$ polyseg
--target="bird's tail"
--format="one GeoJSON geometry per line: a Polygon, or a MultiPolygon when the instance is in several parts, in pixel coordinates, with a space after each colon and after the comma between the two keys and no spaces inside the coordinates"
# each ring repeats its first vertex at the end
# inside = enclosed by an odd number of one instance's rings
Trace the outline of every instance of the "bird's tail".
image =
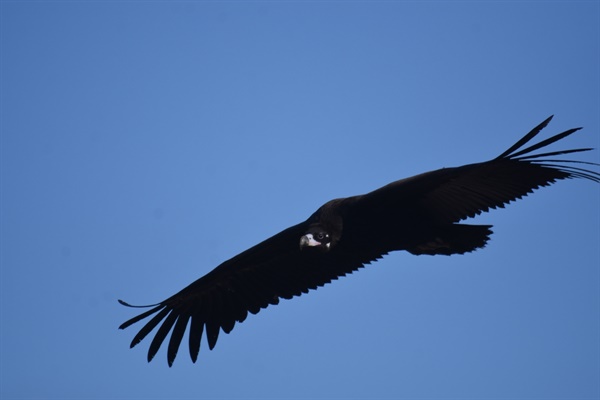
{"type": "Polygon", "coordinates": [[[492,234],[491,225],[450,224],[450,225],[441,226],[434,230],[434,234],[417,244],[406,250],[415,255],[442,255],[463,254],[484,247],[492,234]]]}

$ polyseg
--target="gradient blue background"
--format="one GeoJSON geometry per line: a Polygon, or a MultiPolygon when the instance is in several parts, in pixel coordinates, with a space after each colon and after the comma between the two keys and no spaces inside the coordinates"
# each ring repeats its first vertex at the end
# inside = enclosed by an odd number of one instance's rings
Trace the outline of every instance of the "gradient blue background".
{"type": "MultiPolygon", "coordinates": [[[[163,350],[150,365],[145,362],[148,341],[129,351],[135,328],[119,332],[118,325],[137,313],[116,303],[118,298],[140,305],[163,300],[230,257],[306,217],[328,199],[367,192],[393,180],[434,169],[494,158],[550,114],[557,114],[546,135],[580,125],[586,128],[559,147],[600,147],[600,5],[592,2],[1,2],[1,10],[1,179],[1,399],[285,399],[289,398],[510,399],[595,399],[600,397],[600,186],[584,181],[566,181],[477,220],[496,226],[488,248],[462,257],[416,257],[402,252],[308,295],[272,307],[238,325],[230,335],[222,334],[214,352],[203,342],[199,362],[194,366],[184,348],[170,370],[163,350]]],[[[598,151],[580,156],[589,161],[600,162],[598,151]]]]}

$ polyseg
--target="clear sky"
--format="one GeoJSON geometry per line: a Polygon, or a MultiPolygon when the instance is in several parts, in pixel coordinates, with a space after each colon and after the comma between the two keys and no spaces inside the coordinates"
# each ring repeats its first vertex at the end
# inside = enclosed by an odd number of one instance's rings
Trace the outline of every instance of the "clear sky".
{"type": "MultiPolygon", "coordinates": [[[[232,256],[306,217],[329,199],[367,192],[394,180],[434,169],[482,161],[497,156],[548,115],[557,114],[546,135],[577,126],[585,128],[559,147],[600,147],[600,6],[598,2],[431,2],[323,2],[1,1],[1,399],[296,399],[300,398],[457,399],[595,399],[600,397],[600,185],[573,179],[542,190],[506,208],[477,218],[478,222],[493,224],[495,232],[487,249],[463,256],[431,257],[398,253],[325,287],[249,317],[209,351],[204,341],[197,364],[192,364],[185,348],[169,369],[164,349],[147,365],[148,340],[129,350],[136,329],[118,330],[118,326],[137,312],[118,305],[117,298],[142,305],[163,300],[232,256]]],[[[580,158],[599,163],[598,150],[580,158]]]]}

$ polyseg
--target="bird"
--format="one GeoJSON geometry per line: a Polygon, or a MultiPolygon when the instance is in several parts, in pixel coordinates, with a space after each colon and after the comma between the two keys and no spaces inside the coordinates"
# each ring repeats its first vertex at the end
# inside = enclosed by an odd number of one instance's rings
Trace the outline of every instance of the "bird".
{"type": "Polygon", "coordinates": [[[148,348],[147,361],[152,360],[169,334],[167,349],[167,363],[172,366],[187,329],[189,354],[193,363],[197,361],[203,334],[210,350],[215,347],[220,331],[229,334],[237,323],[282,300],[299,296],[356,271],[395,251],[406,251],[414,255],[451,255],[468,253],[486,246],[492,233],[492,226],[466,224],[462,221],[508,204],[530,194],[535,190],[565,179],[580,178],[600,184],[600,172],[591,169],[600,164],[578,160],[557,159],[556,156],[590,151],[594,148],[581,148],[553,151],[535,152],[563,139],[582,128],[573,128],[523,148],[546,127],[554,116],[550,116],[496,158],[484,162],[439,169],[396,181],[365,194],[332,200],[324,204],[305,220],[280,232],[224,262],[177,293],[159,303],[142,306],[133,305],[118,299],[123,306],[150,309],[124,322],[119,328],[124,329],[152,316],[141,328],[130,343],[130,349],[137,345],[158,327],[148,348]]]}

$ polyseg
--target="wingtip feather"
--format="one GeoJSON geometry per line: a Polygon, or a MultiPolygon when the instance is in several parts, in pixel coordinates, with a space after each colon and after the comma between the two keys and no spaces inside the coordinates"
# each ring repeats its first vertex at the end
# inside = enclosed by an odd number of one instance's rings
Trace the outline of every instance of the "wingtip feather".
{"type": "Polygon", "coordinates": [[[145,308],[154,307],[159,305],[162,303],[158,303],[146,305],[133,305],[124,301],[120,299],[116,300],[122,305],[131,308],[145,308]]]}

